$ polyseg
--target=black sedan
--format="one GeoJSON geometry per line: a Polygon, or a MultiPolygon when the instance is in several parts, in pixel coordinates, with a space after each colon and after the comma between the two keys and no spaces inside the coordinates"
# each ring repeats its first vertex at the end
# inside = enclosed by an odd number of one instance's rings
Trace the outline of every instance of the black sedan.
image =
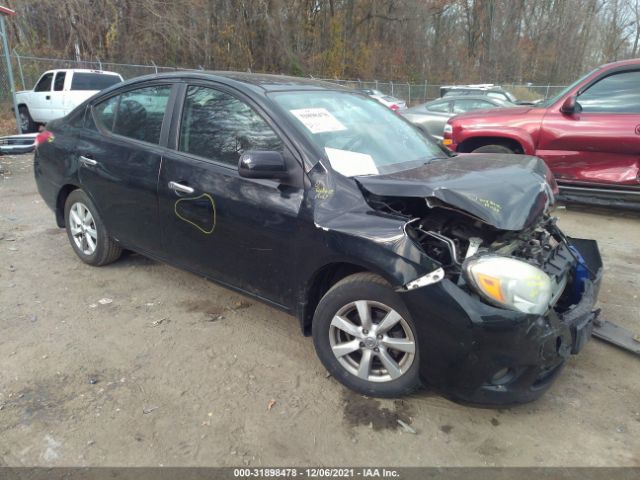
{"type": "Polygon", "coordinates": [[[100,92],[62,119],[51,122],[36,141],[35,174],[39,190],[81,261],[98,267],[116,261],[125,248],[197,273],[297,316],[303,333],[312,335],[319,358],[336,380],[361,393],[386,397],[405,395],[424,383],[454,399],[475,403],[503,404],[533,400],[548,388],[571,353],[577,353],[590,336],[602,265],[595,241],[566,238],[550,215],[558,188],[545,164],[535,157],[488,154],[449,156],[410,123],[372,99],[331,84],[297,78],[237,73],[179,73],[142,77],[100,92]]]}

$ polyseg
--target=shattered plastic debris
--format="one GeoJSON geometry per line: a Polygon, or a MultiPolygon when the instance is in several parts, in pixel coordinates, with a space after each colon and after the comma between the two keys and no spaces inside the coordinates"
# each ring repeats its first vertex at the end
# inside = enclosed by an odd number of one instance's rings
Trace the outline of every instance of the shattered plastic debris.
{"type": "Polygon", "coordinates": [[[397,423],[403,428],[401,429],[407,433],[414,434],[414,435],[417,434],[417,431],[408,424],[400,419],[397,419],[397,423]]]}
{"type": "Polygon", "coordinates": [[[114,301],[110,298],[103,298],[99,300],[98,303],[102,305],[106,305],[111,303],[114,301]]]}
{"type": "Polygon", "coordinates": [[[149,414],[160,407],[156,406],[150,406],[148,407],[143,407],[143,413],[144,415],[149,414]]]}
{"type": "Polygon", "coordinates": [[[267,410],[270,411],[276,403],[276,401],[275,399],[271,399],[268,403],[267,406],[267,410]]]}

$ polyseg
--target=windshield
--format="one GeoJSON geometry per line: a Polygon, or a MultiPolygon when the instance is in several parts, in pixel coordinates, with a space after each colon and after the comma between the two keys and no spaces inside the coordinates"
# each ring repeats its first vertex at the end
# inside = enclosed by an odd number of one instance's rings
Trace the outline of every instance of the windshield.
{"type": "Polygon", "coordinates": [[[438,146],[423,135],[414,127],[391,110],[372,99],[358,94],[332,91],[298,91],[273,93],[273,100],[301,127],[301,131],[315,144],[323,150],[333,169],[346,176],[386,174],[413,168],[435,158],[447,158],[438,146]]]}
{"type": "Polygon", "coordinates": [[[572,84],[565,88],[559,93],[553,97],[539,102],[535,104],[535,107],[539,107],[546,108],[552,105],[583,81],[599,69],[596,68],[580,78],[572,84]]]}

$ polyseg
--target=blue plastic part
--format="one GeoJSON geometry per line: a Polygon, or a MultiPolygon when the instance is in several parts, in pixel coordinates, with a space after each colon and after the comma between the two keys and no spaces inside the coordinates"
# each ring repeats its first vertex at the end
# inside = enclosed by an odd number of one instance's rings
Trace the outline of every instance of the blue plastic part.
{"type": "Polygon", "coordinates": [[[585,286],[585,282],[589,277],[589,272],[583,257],[578,250],[573,246],[568,246],[578,261],[574,270],[574,279],[572,287],[572,297],[571,301],[575,304],[578,303],[582,296],[585,286]]]}

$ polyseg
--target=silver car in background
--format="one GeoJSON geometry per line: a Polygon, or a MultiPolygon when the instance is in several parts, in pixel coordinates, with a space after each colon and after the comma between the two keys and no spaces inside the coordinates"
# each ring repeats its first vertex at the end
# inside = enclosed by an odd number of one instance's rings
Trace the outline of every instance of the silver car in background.
{"type": "Polygon", "coordinates": [[[400,112],[409,121],[427,133],[439,140],[442,140],[444,127],[448,119],[455,115],[474,110],[480,110],[516,106],[513,103],[503,100],[482,95],[475,96],[466,95],[454,97],[449,96],[419,105],[400,112]]]}
{"type": "Polygon", "coordinates": [[[406,101],[386,94],[378,90],[372,89],[361,89],[357,90],[375,99],[392,110],[398,112],[406,110],[407,106],[406,101]]]}

